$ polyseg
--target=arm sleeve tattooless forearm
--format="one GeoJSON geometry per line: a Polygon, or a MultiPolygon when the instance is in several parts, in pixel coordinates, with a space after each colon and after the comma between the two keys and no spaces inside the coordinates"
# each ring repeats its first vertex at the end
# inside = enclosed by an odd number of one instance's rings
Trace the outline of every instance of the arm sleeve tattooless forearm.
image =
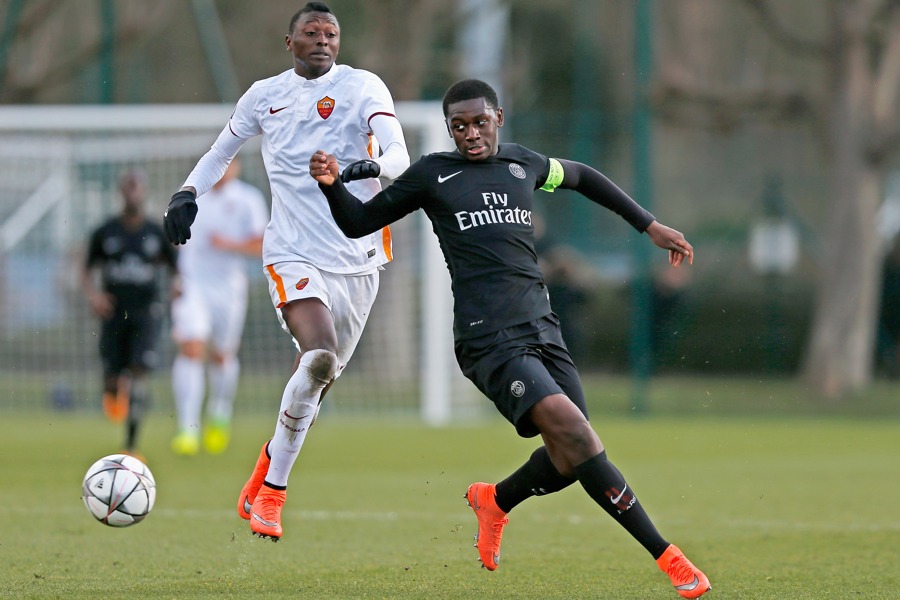
{"type": "Polygon", "coordinates": [[[570,189],[578,192],[587,198],[614,212],[620,216],[639,232],[643,232],[656,219],[653,215],[642,207],[604,175],[591,167],[578,162],[561,159],[550,159],[551,166],[544,189],[549,185],[565,189],[570,189]]]}

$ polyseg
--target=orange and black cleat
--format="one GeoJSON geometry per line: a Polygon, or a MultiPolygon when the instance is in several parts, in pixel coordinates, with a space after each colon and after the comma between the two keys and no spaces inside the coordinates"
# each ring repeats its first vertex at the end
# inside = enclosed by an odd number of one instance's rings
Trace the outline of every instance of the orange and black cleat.
{"type": "Polygon", "coordinates": [[[500,558],[500,546],[504,526],[509,522],[505,513],[497,505],[495,499],[495,485],[479,482],[470,485],[465,496],[468,504],[473,510],[478,520],[478,531],[475,536],[476,544],[483,567],[491,571],[497,570],[500,558]]]}
{"type": "Polygon", "coordinates": [[[268,440],[262,447],[261,451],[251,475],[243,487],[240,494],[237,506],[237,510],[240,517],[246,520],[251,520],[250,510],[263,483],[269,467],[270,459],[266,452],[268,443],[268,440]]]}
{"type": "Polygon", "coordinates": [[[104,413],[109,421],[116,423],[121,423],[127,418],[129,406],[129,399],[127,395],[121,394],[116,394],[107,392],[103,394],[102,403],[104,413]]]}
{"type": "Polygon", "coordinates": [[[691,599],[698,598],[711,589],[709,581],[705,574],[694,566],[675,545],[669,545],[663,554],[657,559],[657,563],[661,570],[668,575],[676,591],[681,597],[691,599]]]}
{"type": "Polygon", "coordinates": [[[281,514],[283,505],[286,499],[286,491],[274,489],[264,485],[258,493],[250,511],[250,528],[254,534],[262,538],[267,538],[276,542],[282,537],[281,514]]]}

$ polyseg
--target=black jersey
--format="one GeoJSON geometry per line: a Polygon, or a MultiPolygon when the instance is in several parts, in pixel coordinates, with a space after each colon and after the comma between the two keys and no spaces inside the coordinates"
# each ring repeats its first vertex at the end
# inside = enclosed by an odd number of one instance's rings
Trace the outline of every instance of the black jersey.
{"type": "Polygon", "coordinates": [[[112,218],[95,230],[90,239],[86,263],[88,269],[100,266],[103,290],[117,297],[117,308],[138,308],[148,306],[158,299],[158,270],[161,265],[168,265],[174,272],[177,256],[175,248],[166,238],[161,225],[146,221],[136,230],[126,229],[119,218],[112,218]]]}
{"type": "MultiPolygon", "coordinates": [[[[539,318],[552,312],[534,246],[534,232],[532,222],[533,193],[546,181],[549,170],[549,158],[516,144],[501,144],[496,155],[484,160],[470,161],[454,151],[430,154],[417,161],[388,187],[366,204],[367,208],[377,208],[376,220],[389,223],[419,208],[423,209],[431,222],[451,276],[454,301],[454,335],[457,340],[475,337],[539,318]]],[[[323,188],[327,196],[331,190],[323,188]]]]}

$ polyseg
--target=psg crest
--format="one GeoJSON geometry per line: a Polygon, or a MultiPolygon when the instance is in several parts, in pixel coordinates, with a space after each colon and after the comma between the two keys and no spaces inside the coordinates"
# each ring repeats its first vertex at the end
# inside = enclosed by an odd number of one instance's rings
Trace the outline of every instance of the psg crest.
{"type": "Polygon", "coordinates": [[[317,109],[318,113],[323,119],[327,119],[332,113],[334,108],[335,102],[331,97],[325,96],[317,102],[317,109]]]}

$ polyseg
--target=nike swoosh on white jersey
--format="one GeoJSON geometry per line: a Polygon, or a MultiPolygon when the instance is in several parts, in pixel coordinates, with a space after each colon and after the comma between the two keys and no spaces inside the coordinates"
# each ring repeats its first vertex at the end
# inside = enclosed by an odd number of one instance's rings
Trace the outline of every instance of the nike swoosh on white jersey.
{"type": "Polygon", "coordinates": [[[461,173],[463,171],[458,171],[456,172],[451,174],[445,177],[440,175],[438,177],[438,183],[442,183],[457,175],[461,173]]]}
{"type": "Polygon", "coordinates": [[[617,504],[622,498],[624,494],[627,489],[627,484],[626,484],[623,489],[618,496],[611,498],[611,503],[613,504],[617,504]]]}

